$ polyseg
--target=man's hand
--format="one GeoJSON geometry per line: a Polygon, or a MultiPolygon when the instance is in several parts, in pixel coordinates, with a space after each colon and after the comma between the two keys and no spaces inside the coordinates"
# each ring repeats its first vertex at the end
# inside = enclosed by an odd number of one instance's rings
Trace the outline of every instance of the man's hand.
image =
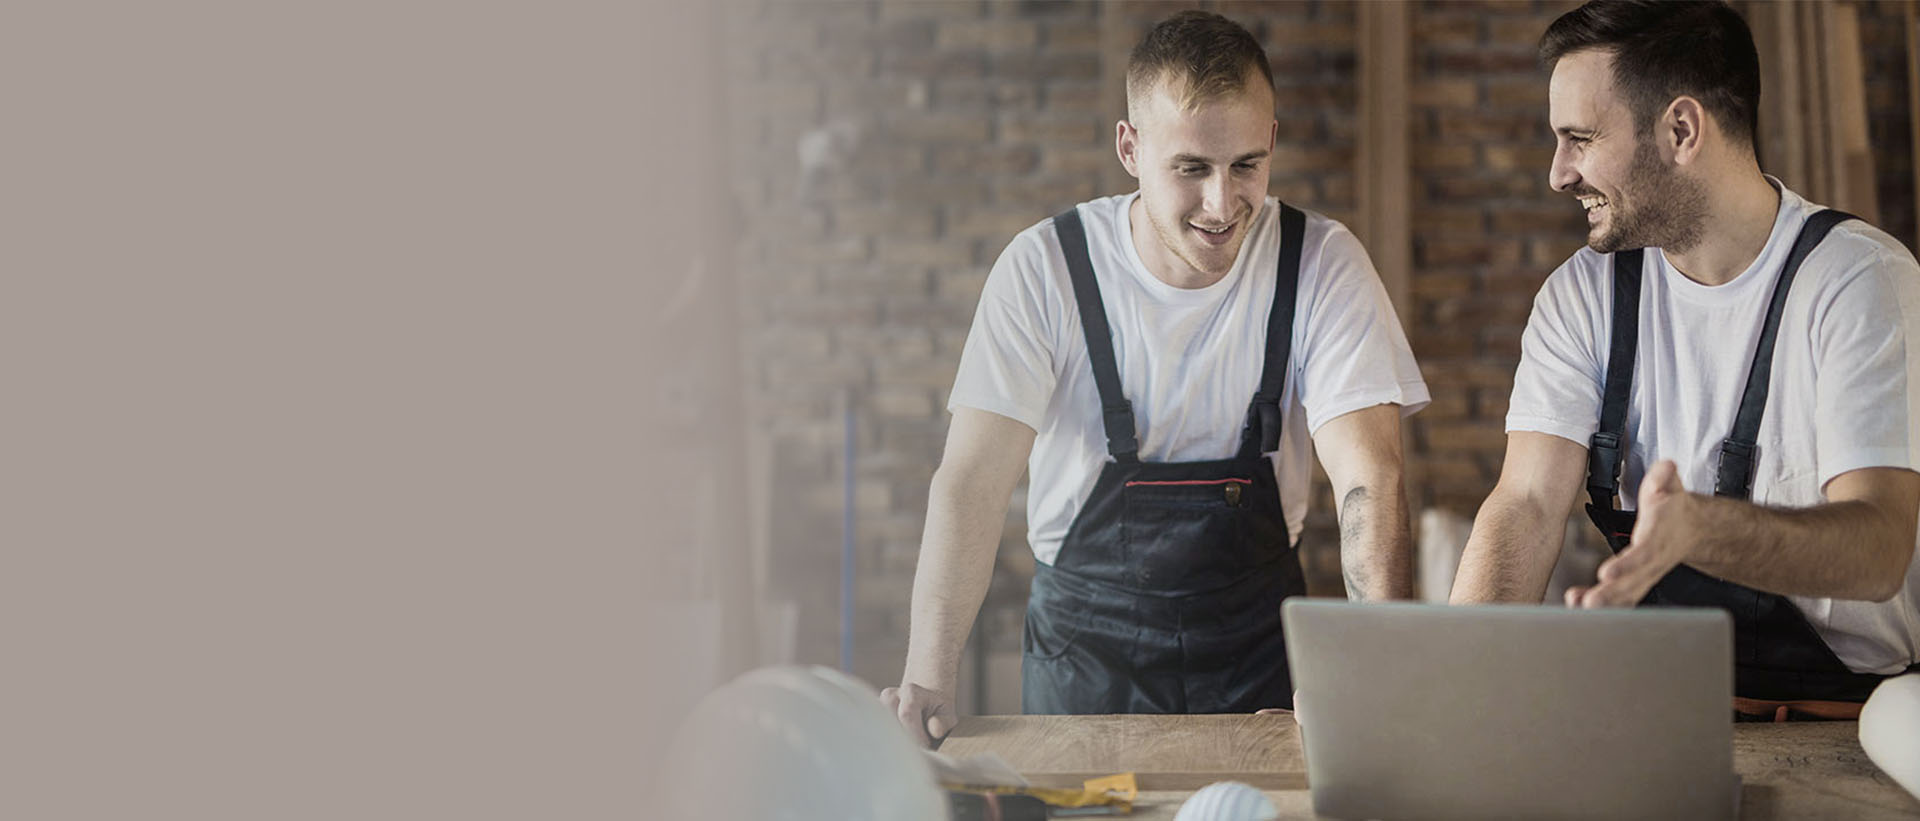
{"type": "Polygon", "coordinates": [[[1691,549],[1699,540],[1693,506],[1698,500],[1683,487],[1673,460],[1662,460],[1651,467],[1640,483],[1635,525],[1627,548],[1604,562],[1598,568],[1598,584],[1587,588],[1570,588],[1565,595],[1567,607],[1635,607],[1668,572],[1686,560],[1691,549]]]}
{"type": "Polygon", "coordinates": [[[930,689],[905,681],[901,686],[885,688],[879,696],[882,703],[891,710],[921,745],[932,748],[942,742],[958,722],[952,694],[946,691],[930,689]]]}
{"type": "Polygon", "coordinates": [[[1264,708],[1256,711],[1255,715],[1284,715],[1289,716],[1293,719],[1297,726],[1304,727],[1303,710],[1297,690],[1293,695],[1293,709],[1279,708],[1264,708]]]}

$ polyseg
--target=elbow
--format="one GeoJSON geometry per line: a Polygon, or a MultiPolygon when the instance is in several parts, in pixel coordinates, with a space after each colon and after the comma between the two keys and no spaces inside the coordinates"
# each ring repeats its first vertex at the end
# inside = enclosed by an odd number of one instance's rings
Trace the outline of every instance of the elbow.
{"type": "Polygon", "coordinates": [[[1900,551],[1884,566],[1879,568],[1867,593],[1867,599],[1878,604],[1890,601],[1904,590],[1908,566],[1913,554],[1913,547],[1910,541],[1904,550],[1900,551]]]}
{"type": "Polygon", "coordinates": [[[1905,587],[1907,573],[1914,554],[1914,531],[1908,527],[1903,538],[1896,537],[1880,551],[1881,561],[1875,563],[1872,576],[1866,589],[1862,591],[1867,600],[1877,603],[1885,603],[1899,595],[1905,587]]]}

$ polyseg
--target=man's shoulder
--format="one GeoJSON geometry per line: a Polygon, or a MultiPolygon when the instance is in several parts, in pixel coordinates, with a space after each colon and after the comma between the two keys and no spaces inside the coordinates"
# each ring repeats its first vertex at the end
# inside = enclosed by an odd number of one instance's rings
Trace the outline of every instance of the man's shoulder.
{"type": "Polygon", "coordinates": [[[1071,209],[1079,215],[1084,231],[1105,235],[1112,232],[1115,222],[1123,213],[1122,205],[1129,195],[1115,195],[1082,202],[1045,217],[1015,234],[1008,244],[1006,253],[1018,253],[1028,255],[1044,255],[1050,249],[1059,247],[1056,219],[1071,209]]]}
{"type": "Polygon", "coordinates": [[[1904,244],[1879,227],[1860,219],[1850,219],[1838,223],[1809,257],[1809,263],[1820,262],[1819,266],[1810,266],[1829,275],[1841,276],[1871,272],[1897,273],[1904,275],[1920,268],[1914,257],[1904,244]]]}

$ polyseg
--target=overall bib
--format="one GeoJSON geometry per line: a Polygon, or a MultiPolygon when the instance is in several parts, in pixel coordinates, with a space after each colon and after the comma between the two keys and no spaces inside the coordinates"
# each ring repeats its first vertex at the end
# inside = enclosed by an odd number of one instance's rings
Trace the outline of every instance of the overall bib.
{"type": "Polygon", "coordinates": [[[1304,573],[1291,545],[1271,460],[1263,455],[1278,448],[1305,214],[1282,204],[1279,276],[1268,322],[1266,358],[1236,454],[1224,460],[1166,463],[1140,461],[1134,415],[1121,389],[1110,331],[1076,208],[1055,216],[1055,227],[1067,260],[1102,408],[1110,457],[1073,523],[1052,566],[1037,565],[1023,633],[1023,711],[1030,714],[1213,713],[1292,706],[1279,608],[1285,597],[1305,593],[1304,573]]]}
{"type": "MultiPolygon", "coordinates": [[[[1772,702],[1793,701],[1862,702],[1886,676],[1853,672],[1842,663],[1795,605],[1785,596],[1762,592],[1679,565],[1654,586],[1640,605],[1721,607],[1731,614],[1734,627],[1735,694],[1738,698],[1772,702]]],[[[1627,449],[1625,427],[1638,338],[1639,299],[1643,254],[1640,248],[1613,254],[1614,299],[1611,342],[1599,430],[1590,439],[1587,487],[1592,501],[1585,508],[1615,553],[1628,547],[1636,513],[1615,509],[1620,469],[1627,449]]],[[[1773,293],[1732,431],[1720,447],[1714,494],[1749,501],[1757,457],[1757,440],[1767,396],[1778,325],[1794,277],[1807,256],[1836,224],[1855,217],[1831,209],[1812,214],[1793,244],[1773,293]]]]}

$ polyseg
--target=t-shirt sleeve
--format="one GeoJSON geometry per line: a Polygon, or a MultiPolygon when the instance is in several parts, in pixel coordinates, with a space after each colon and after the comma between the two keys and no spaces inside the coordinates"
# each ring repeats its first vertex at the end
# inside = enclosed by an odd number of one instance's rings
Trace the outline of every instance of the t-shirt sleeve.
{"type": "Polygon", "coordinates": [[[1599,300],[1599,291],[1580,281],[1576,256],[1551,275],[1534,300],[1532,312],[1523,333],[1521,360],[1516,370],[1506,423],[1507,432],[1539,432],[1568,439],[1585,447],[1598,428],[1606,366],[1596,352],[1611,322],[1610,307],[1599,300]]]}
{"type": "Polygon", "coordinates": [[[1870,467],[1916,468],[1910,447],[1915,383],[1907,314],[1915,310],[1913,287],[1900,287],[1920,277],[1920,269],[1912,261],[1881,250],[1864,269],[1842,281],[1827,304],[1819,306],[1813,343],[1816,362],[1816,445],[1820,485],[1847,471],[1870,467]]]}
{"type": "Polygon", "coordinates": [[[1349,230],[1335,222],[1326,235],[1315,261],[1310,248],[1303,257],[1303,298],[1296,319],[1302,324],[1295,348],[1300,399],[1306,411],[1308,432],[1316,432],[1324,423],[1349,412],[1381,404],[1398,404],[1406,416],[1429,403],[1429,393],[1383,284],[1362,245],[1349,230]],[[1304,274],[1307,269],[1316,272],[1309,280],[1304,274]]]}
{"type": "Polygon", "coordinates": [[[1057,382],[1055,330],[1064,306],[1055,305],[1047,275],[1047,255],[1059,255],[1050,220],[1017,235],[996,261],[987,278],[962,354],[948,408],[966,407],[1000,414],[1039,430],[1057,382]]]}

